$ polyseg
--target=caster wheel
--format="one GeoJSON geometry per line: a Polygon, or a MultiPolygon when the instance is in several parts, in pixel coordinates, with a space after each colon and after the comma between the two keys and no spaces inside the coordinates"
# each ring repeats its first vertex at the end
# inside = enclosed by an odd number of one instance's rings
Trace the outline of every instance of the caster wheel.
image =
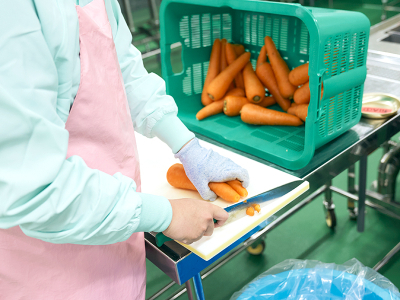
{"type": "Polygon", "coordinates": [[[336,218],[335,211],[332,209],[330,209],[326,211],[326,223],[329,228],[334,229],[336,225],[336,218]]]}
{"type": "Polygon", "coordinates": [[[349,218],[352,220],[357,220],[358,212],[358,211],[357,207],[354,208],[350,210],[349,208],[349,218]]]}
{"type": "Polygon", "coordinates": [[[261,241],[259,244],[253,247],[252,245],[247,248],[247,252],[252,255],[261,255],[263,252],[266,246],[265,241],[261,241]]]}

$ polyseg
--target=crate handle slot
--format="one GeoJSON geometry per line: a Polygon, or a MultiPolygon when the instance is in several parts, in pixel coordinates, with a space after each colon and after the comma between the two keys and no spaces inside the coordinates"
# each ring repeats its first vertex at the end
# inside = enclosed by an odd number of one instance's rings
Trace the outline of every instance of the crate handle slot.
{"type": "MultiPolygon", "coordinates": [[[[177,43],[170,44],[166,44],[165,47],[166,51],[162,51],[161,54],[163,60],[164,60],[166,68],[167,74],[169,76],[182,74],[184,72],[185,68],[183,57],[183,50],[182,43],[180,42],[175,42],[177,43]],[[178,70],[177,67],[173,67],[173,56],[178,54],[179,49],[180,49],[178,62],[179,60],[182,64],[177,66],[180,68],[178,70]]],[[[174,62],[177,62],[176,57],[174,62]]]]}
{"type": "Polygon", "coordinates": [[[339,94],[355,87],[363,84],[366,78],[367,70],[366,66],[362,66],[357,68],[335,76],[325,79],[322,76],[324,90],[322,99],[321,100],[321,104],[326,101],[335,96],[339,94]]]}

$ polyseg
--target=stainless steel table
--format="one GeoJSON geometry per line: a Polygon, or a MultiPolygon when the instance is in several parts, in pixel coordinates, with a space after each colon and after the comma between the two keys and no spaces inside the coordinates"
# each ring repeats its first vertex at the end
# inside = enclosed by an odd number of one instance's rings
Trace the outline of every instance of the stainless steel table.
{"type": "MultiPolygon", "coordinates": [[[[310,182],[310,189],[304,194],[279,211],[265,222],[247,234],[210,261],[205,261],[173,241],[168,242],[159,249],[155,244],[153,233],[145,233],[147,258],[169,276],[173,281],[148,299],[155,299],[175,283],[182,284],[194,278],[195,286],[198,299],[204,299],[201,286],[201,280],[223,265],[242,251],[265,235],[291,215],[316,198],[320,194],[325,193],[325,199],[324,203],[327,211],[327,216],[334,227],[334,205],[332,201],[331,192],[340,192],[349,197],[350,204],[358,200],[358,208],[357,225],[359,232],[364,230],[364,210],[365,205],[367,156],[387,141],[400,130],[400,111],[395,116],[385,120],[374,120],[362,118],[360,122],[350,130],[316,151],[314,158],[305,168],[295,171],[288,170],[256,157],[221,144],[204,136],[197,136],[200,138],[283,171],[310,182]],[[331,186],[332,179],[359,161],[360,165],[358,196],[338,190],[331,186]],[[200,272],[218,260],[215,266],[200,276],[200,272]]],[[[364,92],[389,92],[400,98],[400,56],[375,50],[373,46],[369,52],[367,61],[368,75],[365,84],[364,92]]],[[[382,30],[379,26],[371,29],[371,43],[375,41],[375,36],[381,34],[382,30]]],[[[174,299],[187,290],[183,289],[169,299],[174,299]]],[[[188,295],[191,300],[191,290],[188,295]]]]}

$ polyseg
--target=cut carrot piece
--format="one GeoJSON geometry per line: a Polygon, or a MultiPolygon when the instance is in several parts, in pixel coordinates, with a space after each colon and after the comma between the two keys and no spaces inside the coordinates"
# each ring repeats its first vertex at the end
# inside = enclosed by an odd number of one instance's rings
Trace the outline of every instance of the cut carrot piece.
{"type": "Polygon", "coordinates": [[[246,214],[250,216],[254,216],[254,208],[250,206],[250,208],[249,206],[246,210],[246,214]]]}
{"type": "Polygon", "coordinates": [[[206,106],[207,105],[213,102],[211,98],[208,96],[207,92],[207,88],[210,83],[215,79],[220,72],[220,59],[221,47],[221,43],[219,39],[216,39],[214,42],[211,53],[207,75],[204,84],[201,99],[202,104],[206,106]]]}
{"type": "Polygon", "coordinates": [[[241,182],[238,180],[231,180],[233,181],[228,181],[227,184],[231,186],[241,197],[247,197],[248,195],[248,191],[243,187],[241,182]]]}
{"type": "Polygon", "coordinates": [[[265,95],[265,89],[263,85],[260,81],[253,69],[252,64],[248,62],[243,71],[243,76],[246,96],[249,101],[253,103],[258,103],[262,101],[264,99],[265,95]]]}
{"type": "Polygon", "coordinates": [[[297,90],[296,91],[294,94],[294,96],[293,100],[298,104],[306,104],[310,102],[310,93],[309,82],[307,82],[297,90]]]}
{"type": "Polygon", "coordinates": [[[239,115],[242,108],[245,104],[249,103],[248,99],[244,97],[230,96],[226,96],[224,99],[223,112],[228,116],[235,116],[239,115]]]}
{"type": "MultiPolygon", "coordinates": [[[[226,46],[226,55],[227,61],[229,65],[233,63],[237,58],[233,45],[229,43],[227,43],[226,46]]],[[[234,80],[237,88],[241,88],[244,89],[244,85],[242,73],[240,71],[236,76],[234,80]]]]}
{"type": "Polygon", "coordinates": [[[209,85],[207,89],[207,93],[212,100],[218,100],[222,98],[226,93],[231,83],[234,79],[237,74],[241,71],[250,59],[251,53],[247,52],[243,54],[231,64],[214,79],[209,85]]]}
{"type": "Polygon", "coordinates": [[[296,116],[281,112],[261,107],[257,105],[253,104],[247,104],[242,107],[241,113],[241,117],[242,121],[249,124],[258,125],[276,125],[295,126],[299,126],[304,123],[296,116]]]}
{"type": "Polygon", "coordinates": [[[295,91],[297,87],[292,85],[289,81],[289,73],[290,71],[288,66],[282,58],[275,45],[271,37],[266,36],[264,40],[269,60],[271,64],[280,92],[283,97],[288,99],[292,99],[295,91]]]}
{"type": "Polygon", "coordinates": [[[305,84],[308,80],[309,82],[308,68],[309,70],[309,63],[307,63],[297,67],[290,71],[289,76],[289,80],[291,84],[295,86],[299,86],[305,84]]]}
{"type": "Polygon", "coordinates": [[[223,112],[224,102],[223,100],[220,100],[216,101],[212,101],[214,102],[204,107],[196,114],[196,118],[199,120],[202,120],[210,116],[218,114],[223,112]]]}
{"type": "Polygon", "coordinates": [[[280,107],[285,111],[287,111],[287,110],[290,106],[291,101],[282,97],[281,93],[280,93],[276,79],[271,66],[269,63],[266,62],[256,67],[256,74],[263,84],[273,96],[280,107]]]}
{"type": "Polygon", "coordinates": [[[260,213],[261,209],[260,205],[258,204],[251,204],[252,207],[259,213],[260,213]]]}

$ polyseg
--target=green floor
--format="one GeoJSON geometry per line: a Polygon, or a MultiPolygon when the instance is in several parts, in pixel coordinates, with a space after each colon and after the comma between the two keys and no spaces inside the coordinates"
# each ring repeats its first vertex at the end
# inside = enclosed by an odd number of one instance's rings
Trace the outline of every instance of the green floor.
{"type": "MultiPolygon", "coordinates": [[[[229,299],[234,292],[239,290],[255,277],[271,267],[289,258],[318,260],[323,262],[340,264],[352,258],[356,258],[367,266],[372,267],[389,251],[400,241],[400,220],[393,219],[367,208],[365,233],[357,233],[356,222],[349,219],[345,198],[334,194],[334,201],[336,206],[337,224],[336,230],[332,232],[325,224],[322,206],[322,197],[318,198],[269,233],[266,240],[267,248],[262,256],[253,256],[244,251],[203,281],[206,299],[229,299]]],[[[380,22],[381,10],[377,8],[381,0],[370,0],[340,1],[334,0],[334,8],[360,11],[368,16],[372,25],[380,22]]],[[[148,261],[147,266],[147,298],[170,282],[170,278],[148,261]]],[[[400,254],[398,254],[379,272],[393,282],[396,286],[400,288],[400,254]]],[[[379,149],[368,158],[368,185],[376,178],[378,164],[383,152],[379,149]]],[[[150,71],[161,75],[159,58],[155,56],[144,60],[146,68],[150,71]]],[[[343,189],[347,188],[347,173],[345,172],[333,179],[333,184],[343,189]]],[[[157,299],[168,299],[173,292],[181,287],[175,286],[157,299]]],[[[147,10],[133,13],[142,22],[146,21],[147,10]]],[[[328,0],[315,0],[317,6],[328,7],[328,0]]],[[[187,295],[185,294],[177,299],[187,299],[187,295]]],[[[389,12],[388,17],[394,16],[395,12],[389,12]]],[[[393,138],[398,141],[398,137],[393,138]]]]}

